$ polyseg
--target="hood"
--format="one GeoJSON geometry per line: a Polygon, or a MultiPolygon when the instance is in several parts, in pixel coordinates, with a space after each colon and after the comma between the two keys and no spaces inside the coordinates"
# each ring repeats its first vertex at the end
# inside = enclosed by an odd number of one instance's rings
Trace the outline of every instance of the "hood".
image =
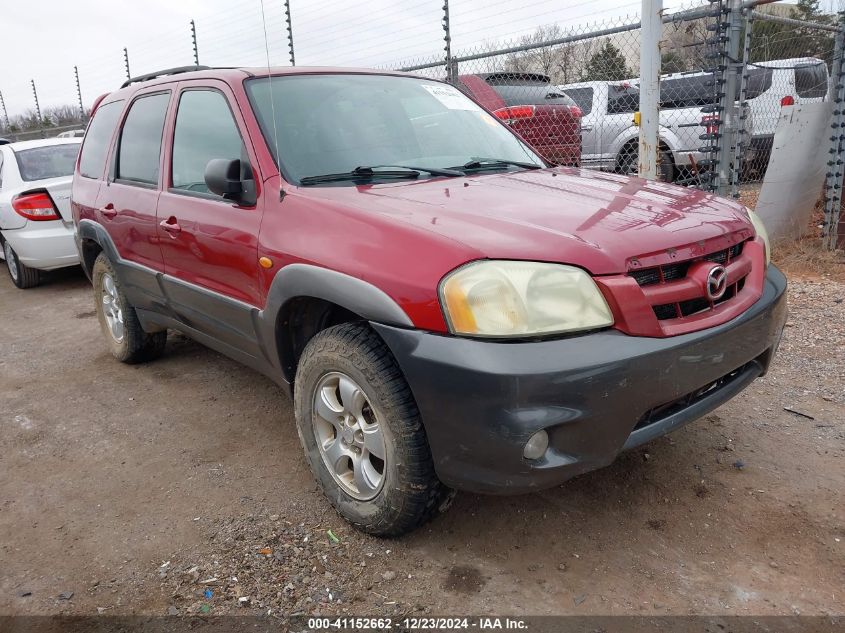
{"type": "Polygon", "coordinates": [[[631,260],[646,255],[673,254],[674,250],[727,236],[738,242],[737,232],[748,238],[754,233],[744,208],[738,203],[694,189],[601,172],[560,168],[445,179],[435,179],[374,185],[308,188],[309,196],[409,224],[459,242],[488,258],[514,259],[559,262],[580,266],[597,275],[627,272],[631,260]]]}

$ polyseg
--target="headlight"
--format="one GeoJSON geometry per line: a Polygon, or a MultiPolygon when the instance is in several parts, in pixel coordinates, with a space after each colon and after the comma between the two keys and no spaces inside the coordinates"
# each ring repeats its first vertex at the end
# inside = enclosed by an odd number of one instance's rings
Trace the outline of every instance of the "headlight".
{"type": "Polygon", "coordinates": [[[440,299],[452,333],[488,337],[514,337],[578,331],[606,327],[613,324],[613,317],[603,296],[589,275],[580,268],[556,264],[515,261],[493,261],[486,260],[471,263],[452,272],[440,284],[440,299]]]}
{"type": "Polygon", "coordinates": [[[747,209],[748,214],[758,236],[762,238],[765,246],[766,264],[768,266],[771,260],[771,247],[767,231],[761,218],[751,209],[747,209]]]}

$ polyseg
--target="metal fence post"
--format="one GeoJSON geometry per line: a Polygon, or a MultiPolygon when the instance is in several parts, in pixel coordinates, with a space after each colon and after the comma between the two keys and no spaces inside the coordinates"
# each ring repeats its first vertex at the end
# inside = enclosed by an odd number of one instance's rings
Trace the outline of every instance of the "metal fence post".
{"type": "Polygon", "coordinates": [[[192,18],[190,22],[192,42],[193,48],[194,62],[195,66],[199,66],[198,49],[197,36],[195,22],[192,18]]]}
{"type": "Polygon", "coordinates": [[[80,118],[83,122],[85,118],[85,113],[81,94],[81,90],[78,69],[76,65],[74,67],[74,71],[76,87],[77,91],[78,101],[80,112],[80,118]]]}
{"type": "Polygon", "coordinates": [[[129,62],[128,51],[126,47],[125,46],[123,50],[124,56],[124,60],[125,68],[127,79],[131,79],[130,69],[129,62]]]}
{"type": "Polygon", "coordinates": [[[457,65],[454,60],[451,53],[451,32],[450,25],[449,4],[448,0],[444,0],[443,9],[443,15],[442,24],[444,32],[444,42],[446,78],[449,83],[457,83],[457,65]]]}
{"type": "Polygon", "coordinates": [[[285,0],[284,5],[285,5],[286,25],[288,37],[289,51],[290,60],[291,66],[295,66],[295,60],[294,45],[292,27],[292,21],[290,7],[290,0],[285,0]]]}
{"type": "Polygon", "coordinates": [[[31,83],[34,99],[36,112],[39,123],[41,125],[42,118],[40,108],[36,87],[34,80],[35,79],[31,79],[31,83]]]}
{"type": "Polygon", "coordinates": [[[845,63],[843,63],[843,52],[845,52],[845,11],[839,14],[839,29],[836,34],[829,97],[832,102],[831,130],[825,187],[825,201],[823,242],[828,249],[835,250],[838,240],[838,229],[842,197],[843,175],[843,164],[845,160],[845,63]]]}
{"type": "Polygon", "coordinates": [[[4,99],[3,98],[2,92],[0,92],[0,107],[2,107],[3,114],[6,130],[10,129],[10,124],[4,99]]]}
{"type": "Polygon", "coordinates": [[[660,92],[659,88],[661,61],[660,44],[662,33],[662,18],[663,4],[662,0],[642,0],[642,7],[640,49],[640,116],[638,170],[640,177],[650,180],[656,180],[658,173],[659,147],[659,126],[660,92]]]}
{"type": "Polygon", "coordinates": [[[736,108],[736,102],[738,95],[738,71],[741,66],[740,52],[742,28],[742,8],[743,0],[727,0],[727,30],[723,61],[721,63],[724,69],[723,77],[722,120],[719,130],[719,149],[716,166],[717,175],[716,191],[719,195],[729,196],[738,168],[733,163],[735,149],[738,112],[736,108]]]}
{"type": "Polygon", "coordinates": [[[742,56],[738,92],[738,108],[734,132],[733,173],[730,193],[732,197],[738,199],[740,195],[739,188],[745,157],[744,153],[749,135],[746,126],[749,113],[746,105],[748,77],[748,64],[750,60],[752,39],[753,13],[750,8],[743,11],[744,40],[742,48],[742,56]]]}

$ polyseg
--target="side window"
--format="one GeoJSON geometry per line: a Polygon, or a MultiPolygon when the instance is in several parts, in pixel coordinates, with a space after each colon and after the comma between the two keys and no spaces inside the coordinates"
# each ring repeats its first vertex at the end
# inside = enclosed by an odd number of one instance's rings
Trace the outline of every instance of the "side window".
{"type": "Polygon", "coordinates": [[[235,121],[226,99],[223,94],[215,90],[184,90],[180,98],[175,125],[172,155],[172,188],[194,192],[209,193],[204,177],[206,166],[213,159],[242,160],[242,165],[246,165],[244,146],[235,121]]]}
{"type": "Polygon", "coordinates": [[[768,67],[758,67],[749,68],[746,86],[746,98],[751,99],[756,98],[771,88],[773,77],[773,69],[768,67]]]}
{"type": "Polygon", "coordinates": [[[571,88],[573,89],[563,88],[566,95],[573,99],[578,106],[582,111],[583,117],[591,113],[593,105],[593,88],[585,87],[583,88],[571,88]]]}
{"type": "Polygon", "coordinates": [[[107,157],[109,143],[115,128],[124,103],[121,99],[98,107],[90,124],[83,142],[81,153],[79,170],[81,175],[90,178],[100,178],[103,173],[107,157]]]}
{"type": "Polygon", "coordinates": [[[826,67],[823,63],[818,64],[802,66],[797,67],[795,71],[795,80],[796,90],[799,97],[808,98],[824,98],[827,93],[828,83],[826,67]]]}
{"type": "Polygon", "coordinates": [[[170,92],[139,97],[130,107],[121,132],[115,176],[117,180],[152,185],[158,184],[161,144],[165,117],[170,97],[170,92]]]}
{"type": "Polygon", "coordinates": [[[640,94],[638,89],[632,86],[624,85],[610,85],[608,88],[608,101],[607,110],[608,114],[613,114],[632,113],[638,110],[639,106],[639,98],[640,94]]]}

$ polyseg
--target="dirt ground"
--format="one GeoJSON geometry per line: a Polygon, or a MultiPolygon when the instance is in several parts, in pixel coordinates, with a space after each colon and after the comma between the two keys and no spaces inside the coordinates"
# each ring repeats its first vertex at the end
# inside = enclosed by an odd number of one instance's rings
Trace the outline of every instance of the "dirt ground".
{"type": "Polygon", "coordinates": [[[541,493],[511,499],[459,494],[449,512],[413,535],[391,541],[362,536],[342,522],[316,489],[300,449],[288,398],[264,377],[173,333],[164,359],[134,368],[112,360],[102,340],[87,279],[77,270],[56,275],[39,289],[18,292],[3,272],[0,283],[0,614],[320,613],[393,614],[843,614],[845,570],[845,285],[828,280],[790,282],[791,317],[773,371],[716,413],[646,447],[621,456],[612,466],[541,493]]]}

